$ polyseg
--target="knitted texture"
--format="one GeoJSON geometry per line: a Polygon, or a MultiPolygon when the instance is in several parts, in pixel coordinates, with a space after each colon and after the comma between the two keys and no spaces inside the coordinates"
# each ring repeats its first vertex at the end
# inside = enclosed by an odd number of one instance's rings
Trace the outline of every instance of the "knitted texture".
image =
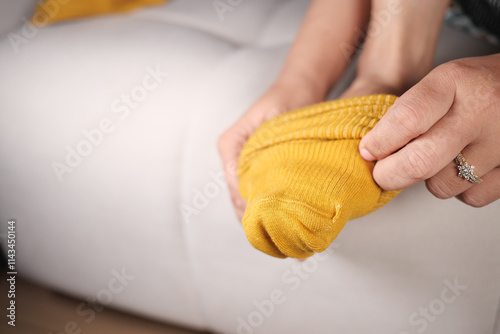
{"type": "Polygon", "coordinates": [[[123,12],[129,11],[138,8],[149,5],[156,5],[166,2],[166,0],[66,0],[62,1],[44,0],[37,5],[35,13],[32,18],[33,23],[41,23],[45,24],[85,17],[90,16],[104,14],[123,12]]]}
{"type": "Polygon", "coordinates": [[[254,247],[267,254],[281,258],[289,257],[304,258],[325,250],[337,236],[348,220],[366,215],[390,201],[399,191],[385,191],[379,188],[372,178],[374,163],[363,160],[358,150],[360,140],[379,120],[397,98],[391,95],[373,95],[325,102],[285,113],[262,124],[244,146],[240,155],[238,170],[240,193],[248,202],[242,221],[247,238],[254,247]]]}

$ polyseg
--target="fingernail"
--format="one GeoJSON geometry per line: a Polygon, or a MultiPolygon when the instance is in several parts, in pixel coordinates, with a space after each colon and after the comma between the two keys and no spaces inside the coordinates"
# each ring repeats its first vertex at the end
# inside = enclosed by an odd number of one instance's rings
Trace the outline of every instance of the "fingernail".
{"type": "Polygon", "coordinates": [[[360,154],[364,160],[371,161],[373,161],[377,159],[367,150],[363,148],[364,149],[360,149],[360,154]]]}

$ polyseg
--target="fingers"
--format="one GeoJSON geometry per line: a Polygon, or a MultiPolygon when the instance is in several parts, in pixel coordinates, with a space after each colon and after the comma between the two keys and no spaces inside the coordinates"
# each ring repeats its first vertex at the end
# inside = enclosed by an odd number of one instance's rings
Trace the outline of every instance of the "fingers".
{"type": "Polygon", "coordinates": [[[239,154],[246,140],[245,136],[237,124],[236,124],[222,135],[220,137],[218,141],[218,148],[222,161],[230,195],[231,200],[235,209],[236,215],[240,221],[246,208],[246,202],[240,195],[238,187],[238,179],[237,170],[239,154]]]}
{"type": "MultiPolygon", "coordinates": [[[[441,171],[426,181],[426,185],[428,189],[432,194],[441,199],[446,199],[454,197],[465,192],[476,185],[458,176],[458,170],[456,162],[452,161],[441,171]]],[[[480,143],[468,145],[462,152],[469,165],[475,166],[474,173],[481,178],[483,178],[500,165],[500,158],[490,153],[495,151],[494,142],[489,145],[479,142],[480,143]]]]}
{"type": "Polygon", "coordinates": [[[486,205],[500,198],[500,156],[498,152],[500,141],[498,136],[500,110],[497,106],[500,88],[494,73],[498,73],[498,56],[472,58],[451,62],[437,68],[401,97],[387,112],[377,125],[360,142],[360,154],[367,160],[378,160],[373,172],[374,179],[383,189],[390,190],[402,189],[424,180],[430,192],[439,198],[450,198],[455,196],[469,205],[477,207],[486,205]],[[462,152],[469,165],[475,165],[474,173],[484,180],[477,185],[459,177],[457,165],[454,160],[458,152],[462,152]]]}
{"type": "Polygon", "coordinates": [[[403,189],[424,180],[431,178],[448,165],[464,147],[474,139],[475,131],[463,121],[459,120],[458,112],[452,108],[449,112],[447,116],[441,119],[425,133],[407,145],[397,152],[377,162],[373,172],[373,176],[375,180],[380,187],[386,190],[396,190],[403,189]]]}
{"type": "Polygon", "coordinates": [[[482,177],[483,181],[482,183],[473,185],[467,190],[461,194],[456,197],[465,203],[474,207],[482,207],[487,205],[499,199],[500,197],[500,168],[497,167],[482,177]]]}
{"type": "Polygon", "coordinates": [[[262,123],[280,114],[292,109],[315,103],[322,98],[310,95],[305,87],[298,88],[281,84],[275,84],[256,102],[251,106],[245,114],[223,134],[219,137],[218,144],[218,148],[223,164],[230,194],[232,202],[238,217],[241,220],[246,207],[246,201],[239,195],[237,170],[239,155],[246,141],[262,123]]]}
{"type": "Polygon", "coordinates": [[[438,67],[421,81],[399,98],[378,123],[361,141],[359,147],[360,153],[365,160],[371,161],[383,159],[396,151],[411,141],[427,131],[441,118],[446,114],[453,104],[455,93],[455,89],[454,81],[444,75],[445,71],[440,71],[438,67]]]}
{"type": "Polygon", "coordinates": [[[244,145],[253,132],[266,120],[282,112],[282,109],[275,107],[269,107],[267,108],[261,107],[259,108],[252,108],[238,120],[235,124],[219,137],[218,144],[218,148],[223,164],[231,200],[235,209],[236,214],[239,220],[242,219],[246,206],[246,202],[241,196],[239,192],[239,182],[237,173],[238,161],[240,153],[244,145]],[[266,112],[257,113],[255,110],[265,110],[266,112]]]}

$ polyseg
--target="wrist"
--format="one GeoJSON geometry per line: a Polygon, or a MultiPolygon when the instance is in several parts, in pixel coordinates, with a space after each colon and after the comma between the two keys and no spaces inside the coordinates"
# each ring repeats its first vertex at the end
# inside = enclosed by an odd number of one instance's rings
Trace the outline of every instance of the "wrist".
{"type": "Polygon", "coordinates": [[[328,93],[330,88],[327,83],[322,81],[320,78],[316,78],[312,75],[297,73],[292,73],[282,72],[271,87],[271,89],[279,90],[288,96],[291,100],[295,101],[294,105],[305,105],[317,103],[323,101],[328,93]]]}

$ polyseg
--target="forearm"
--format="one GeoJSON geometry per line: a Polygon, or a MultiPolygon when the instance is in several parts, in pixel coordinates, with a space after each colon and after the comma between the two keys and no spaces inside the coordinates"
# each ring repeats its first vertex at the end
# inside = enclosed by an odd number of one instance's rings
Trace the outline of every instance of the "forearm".
{"type": "Polygon", "coordinates": [[[276,82],[280,84],[307,87],[318,100],[324,99],[330,89],[340,77],[343,71],[350,60],[350,56],[340,46],[350,46],[353,50],[359,33],[365,28],[368,22],[370,5],[368,0],[313,0],[307,13],[297,37],[291,49],[281,72],[276,82]]]}
{"type": "Polygon", "coordinates": [[[372,4],[372,17],[365,46],[358,67],[358,74],[362,76],[375,76],[375,80],[385,80],[387,84],[409,89],[432,69],[434,54],[445,11],[450,0],[374,0],[372,4]]]}

